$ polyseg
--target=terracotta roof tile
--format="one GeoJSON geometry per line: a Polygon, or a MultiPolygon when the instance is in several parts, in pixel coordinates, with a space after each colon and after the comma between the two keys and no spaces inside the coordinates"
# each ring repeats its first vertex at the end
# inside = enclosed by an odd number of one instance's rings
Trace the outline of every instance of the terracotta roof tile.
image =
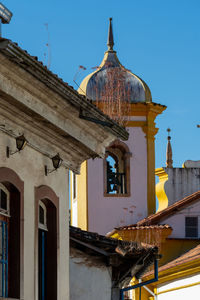
{"type": "Polygon", "coordinates": [[[166,224],[158,225],[146,225],[138,226],[137,224],[133,224],[133,225],[124,226],[120,227],[118,227],[114,229],[105,236],[110,237],[111,237],[116,233],[119,231],[123,231],[130,230],[130,231],[135,230],[146,230],[155,229],[153,230],[157,229],[162,230],[171,229],[172,231],[172,227],[166,224]]]}
{"type": "Polygon", "coordinates": [[[170,268],[186,263],[190,261],[195,260],[200,258],[200,245],[199,245],[194,248],[190,250],[174,260],[166,264],[159,268],[159,271],[163,271],[170,268]]]}
{"type": "Polygon", "coordinates": [[[170,226],[166,224],[162,225],[142,225],[142,226],[135,224],[132,225],[124,226],[116,228],[114,229],[119,230],[138,230],[153,229],[166,229],[171,228],[170,226]]]}

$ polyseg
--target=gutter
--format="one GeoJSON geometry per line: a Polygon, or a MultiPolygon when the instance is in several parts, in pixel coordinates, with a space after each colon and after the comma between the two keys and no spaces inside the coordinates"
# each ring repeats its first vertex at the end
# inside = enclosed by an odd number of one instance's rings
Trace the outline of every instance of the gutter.
{"type": "Polygon", "coordinates": [[[124,300],[124,292],[127,291],[142,287],[151,283],[158,281],[158,259],[157,257],[154,261],[154,277],[153,279],[142,282],[139,282],[138,284],[124,288],[120,290],[120,300],[124,300]]]}

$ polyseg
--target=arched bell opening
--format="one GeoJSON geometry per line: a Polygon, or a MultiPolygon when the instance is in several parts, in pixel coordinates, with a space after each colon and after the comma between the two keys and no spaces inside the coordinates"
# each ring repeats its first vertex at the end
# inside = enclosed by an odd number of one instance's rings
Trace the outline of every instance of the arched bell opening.
{"type": "Polygon", "coordinates": [[[109,196],[107,195],[116,196],[129,196],[130,194],[130,153],[127,145],[119,141],[115,141],[117,142],[111,144],[109,148],[107,148],[106,155],[106,157],[104,161],[104,196],[109,196]]]}

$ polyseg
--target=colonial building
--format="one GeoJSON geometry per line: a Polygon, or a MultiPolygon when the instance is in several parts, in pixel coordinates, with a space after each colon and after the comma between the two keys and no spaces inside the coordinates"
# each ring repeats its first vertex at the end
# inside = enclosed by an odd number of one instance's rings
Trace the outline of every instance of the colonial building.
{"type": "Polygon", "coordinates": [[[123,67],[119,61],[115,50],[113,50],[114,44],[112,24],[112,19],[110,19],[108,42],[108,50],[106,51],[102,62],[96,71],[86,77],[80,85],[79,92],[85,95],[90,99],[102,110],[112,118],[117,120],[126,126],[129,133],[129,138],[126,143],[119,139],[111,144],[107,149],[105,159],[98,159],[94,161],[90,159],[84,162],[81,167],[81,174],[78,176],[71,176],[71,183],[72,195],[71,199],[72,217],[72,225],[80,227],[83,229],[105,234],[117,226],[132,224],[145,217],[155,212],[155,156],[154,143],[155,135],[158,130],[155,124],[156,116],[165,110],[165,106],[153,102],[150,90],[146,83],[139,77],[123,67]]]}
{"type": "Polygon", "coordinates": [[[0,299],[49,300],[64,300],[69,299],[69,269],[68,198],[69,189],[68,182],[69,168],[78,174],[80,165],[84,160],[98,156],[103,157],[106,147],[117,138],[127,139],[128,133],[117,124],[108,118],[83,96],[79,95],[76,91],[50,71],[38,61],[36,57],[31,56],[10,40],[0,38],[0,45],[0,183],[0,299]],[[88,114],[94,123],[84,119],[88,114]]]}

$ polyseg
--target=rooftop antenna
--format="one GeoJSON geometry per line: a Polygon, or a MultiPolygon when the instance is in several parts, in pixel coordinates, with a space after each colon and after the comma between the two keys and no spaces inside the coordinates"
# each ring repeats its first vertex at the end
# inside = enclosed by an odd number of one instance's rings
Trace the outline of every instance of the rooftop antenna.
{"type": "MultiPolygon", "coordinates": [[[[49,70],[51,63],[51,55],[50,40],[50,36],[48,27],[48,23],[43,24],[45,25],[47,32],[48,37],[46,45],[48,50],[48,61],[47,66],[49,70]]],[[[46,52],[44,55],[46,59],[46,52]]]]}
{"type": "Polygon", "coordinates": [[[79,67],[77,71],[74,76],[73,81],[76,85],[79,89],[80,88],[84,95],[86,96],[84,91],[81,89],[79,85],[76,81],[81,72],[81,71],[85,71],[86,69],[84,66],[80,65],[79,66],[79,67]]]}
{"type": "Polygon", "coordinates": [[[1,31],[2,24],[9,24],[13,14],[12,13],[12,12],[7,9],[1,2],[0,4],[0,37],[2,37],[2,29],[1,31]]]}

